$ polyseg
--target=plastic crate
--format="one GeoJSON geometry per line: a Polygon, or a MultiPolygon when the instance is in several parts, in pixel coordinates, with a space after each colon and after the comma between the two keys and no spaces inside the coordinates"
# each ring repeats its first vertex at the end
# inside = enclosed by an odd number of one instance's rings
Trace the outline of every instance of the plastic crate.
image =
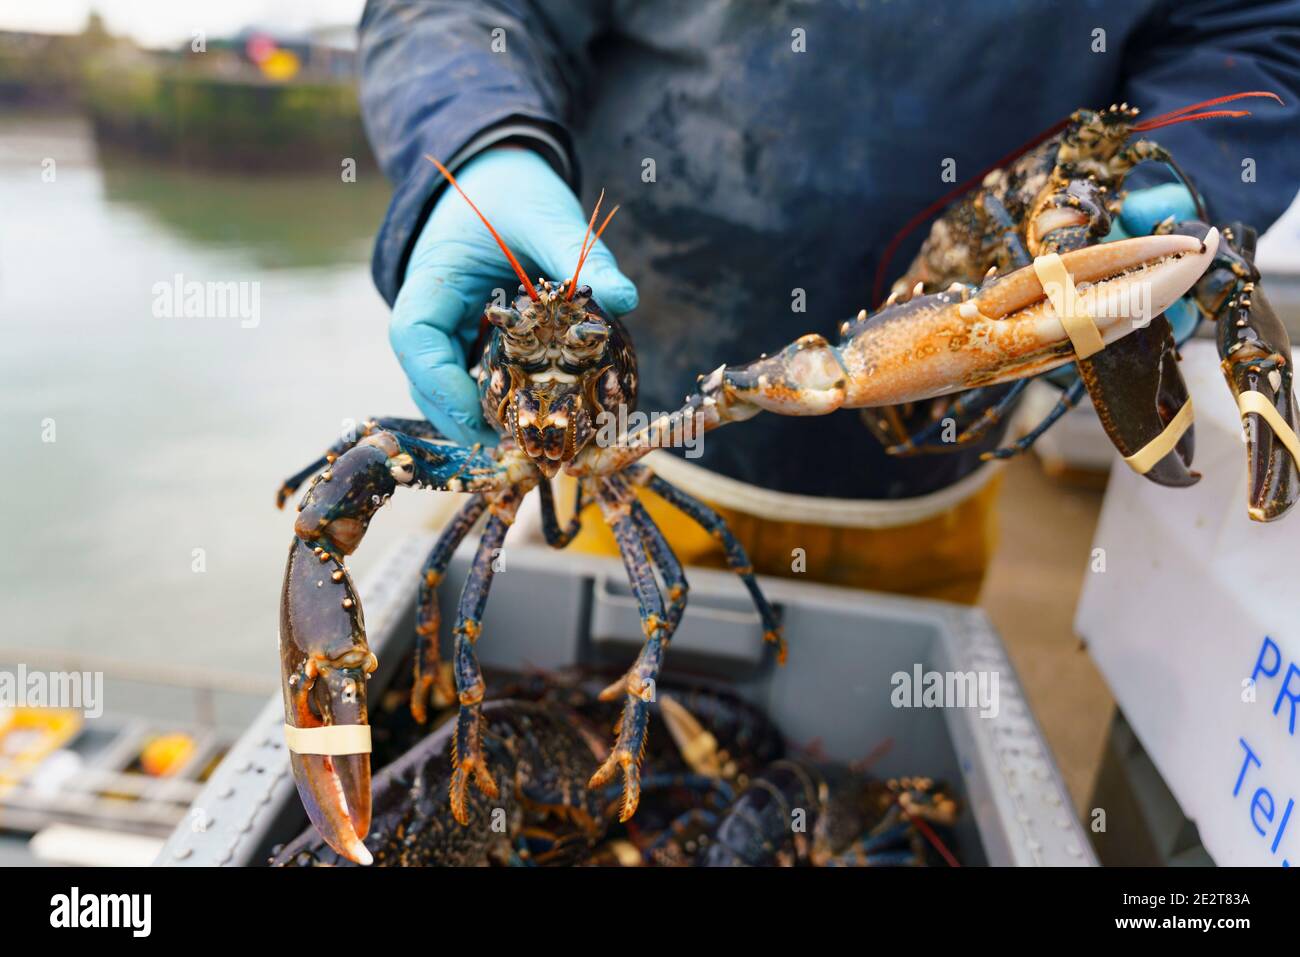
{"type": "MultiPolygon", "coordinates": [[[[816,741],[828,756],[848,760],[864,757],[886,740],[893,742],[871,769],[880,776],[925,775],[948,782],[962,797],[964,811],[955,835],[963,860],[971,865],[1094,865],[1096,860],[999,638],[982,612],[973,608],[779,579],[764,579],[762,585],[782,617],[790,652],[788,665],[778,668],[741,583],[728,572],[691,568],[689,606],[665,662],[664,676],[685,672],[725,677],[742,693],[763,707],[792,743],[816,741]],[[999,674],[1000,712],[984,719],[975,708],[898,709],[891,705],[891,676],[919,664],[926,671],[995,671],[999,674]]],[[[488,604],[478,654],[483,666],[514,669],[632,661],[640,642],[641,628],[620,562],[525,545],[507,546],[488,604]]],[[[273,846],[293,838],[307,823],[292,782],[282,736],[283,707],[277,695],[266,706],[215,773],[157,859],[160,866],[244,865],[265,863],[273,846]]],[[[362,589],[370,641],[382,664],[371,680],[371,699],[388,683],[414,638],[414,600],[419,572],[433,539],[421,534],[403,542],[362,589]]],[[[458,553],[441,591],[444,610],[453,608],[472,553],[472,542],[458,553]]],[[[443,613],[444,632],[455,614],[443,613]]]]}

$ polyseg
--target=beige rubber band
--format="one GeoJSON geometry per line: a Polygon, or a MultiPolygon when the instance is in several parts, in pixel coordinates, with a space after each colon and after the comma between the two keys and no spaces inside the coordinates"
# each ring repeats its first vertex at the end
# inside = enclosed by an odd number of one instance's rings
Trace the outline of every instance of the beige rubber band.
{"type": "Polygon", "coordinates": [[[293,753],[336,756],[370,753],[372,749],[371,740],[371,728],[367,725],[332,725],[310,728],[300,728],[286,724],[284,728],[287,746],[293,753]]]}
{"type": "Polygon", "coordinates": [[[1173,449],[1194,420],[1193,406],[1190,397],[1184,405],[1162,432],[1136,453],[1124,458],[1125,462],[1139,474],[1146,474],[1173,449]]]}
{"type": "Polygon", "coordinates": [[[1237,402],[1242,416],[1251,413],[1260,415],[1269,425],[1290,453],[1296,464],[1300,466],[1300,438],[1264,394],[1254,390],[1241,393],[1237,397],[1237,402]]]}
{"type": "Polygon", "coordinates": [[[1058,254],[1051,253],[1035,258],[1033,265],[1034,270],[1065,331],[1071,342],[1078,358],[1084,359],[1100,351],[1105,347],[1105,343],[1093,318],[1087,311],[1076,291],[1072,277],[1058,254]]]}

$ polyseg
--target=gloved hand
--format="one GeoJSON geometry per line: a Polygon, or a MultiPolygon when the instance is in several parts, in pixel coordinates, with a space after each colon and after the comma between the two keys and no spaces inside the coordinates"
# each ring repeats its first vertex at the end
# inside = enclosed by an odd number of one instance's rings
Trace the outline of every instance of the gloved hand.
{"type": "MultiPolygon", "coordinates": [[[[422,414],[448,438],[464,443],[497,444],[497,437],[484,423],[476,385],[465,368],[466,353],[477,338],[482,311],[496,288],[505,288],[508,303],[515,299],[518,280],[495,241],[460,195],[448,186],[437,201],[414,246],[391,316],[390,342],[411,384],[411,394],[422,414]]],[[[589,218],[570,188],[538,153],[522,148],[503,147],[487,150],[453,172],[461,186],[515,254],[531,278],[567,279],[572,276],[589,218]]],[[[598,241],[584,264],[580,282],[590,286],[600,307],[618,316],[632,310],[638,302],[636,287],[619,270],[605,243],[598,241]]]]}
{"type": "MultiPolygon", "coordinates": [[[[1180,183],[1167,183],[1134,191],[1125,198],[1120,216],[1115,219],[1106,241],[1149,235],[1162,221],[1171,216],[1178,222],[1198,217],[1195,202],[1189,190],[1180,183]]],[[[1173,328],[1175,340],[1181,342],[1194,331],[1199,314],[1195,305],[1187,295],[1164,311],[1173,328]]]]}

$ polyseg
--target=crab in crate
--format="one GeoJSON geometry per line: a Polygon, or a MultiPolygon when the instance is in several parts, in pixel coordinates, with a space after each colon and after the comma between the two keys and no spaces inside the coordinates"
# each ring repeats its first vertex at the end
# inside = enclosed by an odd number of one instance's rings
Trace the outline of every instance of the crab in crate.
{"type": "MultiPolygon", "coordinates": [[[[1124,103],[1101,111],[1083,109],[998,164],[949,194],[908,224],[918,225],[948,202],[912,263],[892,285],[888,304],[928,292],[967,290],[986,277],[1043,261],[1039,258],[1101,242],[1124,203],[1126,176],[1141,163],[1167,164],[1193,195],[1198,220],[1162,223],[1157,230],[1204,237],[1208,218],[1200,194],[1163,146],[1136,135],[1181,122],[1250,115],[1244,110],[1208,109],[1245,98],[1278,97],[1271,93],[1249,92],[1220,97],[1139,122],[1139,110],[1124,103]]],[[[1263,294],[1254,262],[1255,230],[1239,223],[1221,228],[1222,241],[1210,269],[1194,288],[1193,297],[1200,315],[1215,323],[1223,373],[1242,413],[1249,470],[1249,516],[1256,521],[1270,521],[1286,513],[1300,497],[1300,444],[1296,440],[1297,409],[1292,391],[1292,361],[1288,334],[1263,294]]],[[[1172,329],[1165,316],[1154,316],[1146,326],[1105,349],[1096,339],[1078,349],[1075,375],[1045,419],[1013,444],[984,453],[984,458],[1006,458],[1025,450],[1087,392],[1107,434],[1128,463],[1155,483],[1179,487],[1194,483],[1190,402],[1178,368],[1172,329]],[[1158,458],[1139,454],[1181,429],[1169,452],[1158,458]]],[[[864,418],[895,456],[951,452],[983,440],[1009,413],[1030,379],[1006,385],[986,384],[946,401],[879,408],[864,418]]],[[[910,230],[905,226],[882,259],[875,283],[879,291],[894,247],[910,230]]]]}
{"type": "MultiPolygon", "coordinates": [[[[426,563],[419,598],[413,712],[421,719],[439,686],[437,585],[454,551],[483,514],[487,517],[459,603],[451,667],[458,707],[448,788],[451,814],[465,823],[470,782],[487,796],[498,792],[483,746],[481,706],[486,689],[474,651],[498,552],[524,495],[538,491],[547,543],[562,548],[573,538],[583,507],[594,501],[614,533],[639,607],[646,642],[632,667],[603,694],[624,702],[615,743],[588,783],[602,789],[622,773],[621,819],[630,819],[640,799],[640,761],[663,655],[686,606],[687,584],[680,562],[633,492],[646,487],[703,525],[723,543],[729,564],[749,590],[780,661],[786,657],[775,614],[757,585],[744,550],[712,509],[654,475],[639,459],[688,428],[706,431],[764,411],[818,415],[838,408],[897,404],[1031,376],[1074,360],[1073,347],[1042,283],[1030,267],[1010,272],[980,287],[913,298],[847,324],[838,347],[815,335],[803,337],[778,355],[706,375],[681,409],[608,442],[597,439],[596,416],[636,401],[635,355],[623,324],[602,312],[579,281],[581,253],[572,279],[533,282],[485,219],[520,280],[521,295],[510,308],[486,307],[490,333],[478,377],[484,413],[502,439],[493,450],[451,444],[423,420],[375,419],[287,481],[279,495],[280,504],[320,468],[299,506],[282,592],[280,644],[287,738],[296,785],[313,824],[335,851],[361,861],[370,817],[370,771],[365,682],[377,664],[367,645],[360,601],[343,561],[358,546],[375,514],[399,486],[469,493],[469,498],[438,539],[426,563]],[[561,470],[577,479],[574,518],[561,528],[548,480],[561,470]]],[[[1061,256],[1063,270],[1081,284],[1078,296],[1085,308],[1107,295],[1121,301],[1140,283],[1158,314],[1200,279],[1218,249],[1218,233],[1210,229],[1204,236],[1160,235],[1076,249],[1061,256]]],[[[1109,343],[1134,331],[1127,316],[1103,318],[1099,333],[1109,343]]]]}

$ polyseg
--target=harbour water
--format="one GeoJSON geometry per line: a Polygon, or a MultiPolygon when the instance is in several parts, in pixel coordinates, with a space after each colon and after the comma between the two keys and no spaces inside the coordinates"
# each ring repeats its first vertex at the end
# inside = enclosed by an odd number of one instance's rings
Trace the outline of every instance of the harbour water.
{"type": "MultiPolygon", "coordinates": [[[[343,182],[338,157],[290,176],[181,169],[102,152],[81,118],[0,114],[0,475],[3,545],[0,549],[0,650],[28,647],[105,656],[129,663],[167,663],[192,672],[231,671],[275,676],[280,579],[292,527],[292,511],[277,512],[272,501],[281,480],[318,455],[351,419],[374,414],[416,414],[386,337],[387,310],[368,278],[369,247],[388,195],[380,174],[362,167],[355,182],[343,182]],[[165,290],[193,284],[219,295],[192,308],[168,300],[165,290]],[[238,289],[243,310],[221,312],[220,293],[238,289]]],[[[428,520],[429,499],[409,492],[382,513],[352,565],[359,577],[406,530],[428,520]]]]}

